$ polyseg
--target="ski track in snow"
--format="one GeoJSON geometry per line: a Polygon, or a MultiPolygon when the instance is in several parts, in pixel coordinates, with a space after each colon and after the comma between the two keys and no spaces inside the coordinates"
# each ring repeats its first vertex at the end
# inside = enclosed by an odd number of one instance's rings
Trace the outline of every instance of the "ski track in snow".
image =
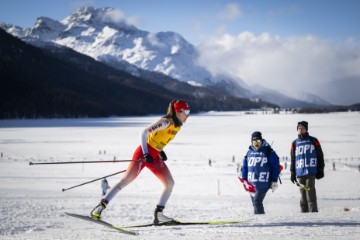
{"type": "MultiPolygon", "coordinates": [[[[100,181],[62,192],[62,188],[66,188],[125,169],[128,163],[53,165],[29,166],[29,162],[81,161],[94,160],[128,159],[138,144],[140,130],[159,116],[98,119],[54,120],[0,120],[0,150],[4,155],[0,160],[0,239],[239,239],[243,238],[260,239],[360,239],[360,173],[356,168],[359,164],[360,151],[359,147],[360,137],[359,113],[342,113],[303,115],[298,114],[262,115],[247,115],[243,113],[232,112],[228,113],[208,113],[191,116],[175,140],[165,148],[169,159],[167,163],[175,180],[175,187],[164,213],[181,221],[221,221],[245,219],[250,221],[233,225],[152,227],[135,229],[139,232],[138,236],[125,235],[101,226],[66,216],[65,211],[87,215],[100,200],[100,181]],[[237,179],[236,165],[246,152],[252,131],[260,130],[279,156],[288,156],[291,142],[296,136],[296,121],[309,120],[309,132],[321,141],[326,158],[355,157],[347,162],[336,162],[336,171],[332,171],[332,160],[326,161],[325,178],[316,182],[319,209],[319,213],[300,214],[299,209],[300,196],[297,187],[289,181],[289,169],[284,170],[281,177],[283,183],[275,193],[269,191],[264,202],[266,215],[254,216],[250,198],[237,179]],[[212,167],[208,166],[208,158],[212,158],[212,167]],[[236,163],[231,162],[233,154],[236,158],[236,163]],[[99,154],[99,150],[106,150],[106,154],[99,154]]],[[[145,168],[138,178],[115,197],[104,212],[104,220],[120,226],[148,223],[152,221],[152,214],[162,189],[161,184],[145,168]]],[[[114,185],[120,175],[108,178],[110,186],[114,185]]]]}

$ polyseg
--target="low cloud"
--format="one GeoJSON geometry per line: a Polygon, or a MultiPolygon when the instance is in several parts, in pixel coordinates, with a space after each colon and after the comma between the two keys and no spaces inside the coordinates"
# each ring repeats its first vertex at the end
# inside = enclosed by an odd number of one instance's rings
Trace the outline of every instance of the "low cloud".
{"type": "MultiPolygon", "coordinates": [[[[333,44],[324,39],[312,35],[291,37],[283,38],[266,33],[257,36],[250,32],[243,32],[236,36],[225,34],[213,38],[199,46],[200,55],[199,62],[214,74],[225,74],[241,78],[248,84],[252,85],[257,83],[269,88],[288,94],[298,91],[304,91],[321,95],[321,86],[333,80],[345,78],[349,76],[360,76],[360,49],[358,45],[344,41],[344,44],[333,44]]],[[[350,42],[354,43],[352,39],[350,42]]]]}
{"type": "Polygon", "coordinates": [[[104,19],[105,21],[117,24],[118,23],[126,23],[130,25],[135,25],[138,23],[138,19],[135,17],[131,17],[125,16],[125,15],[121,10],[115,9],[111,9],[107,11],[106,12],[103,17],[103,21],[104,19]]]}
{"type": "Polygon", "coordinates": [[[72,7],[75,9],[81,8],[82,7],[91,6],[95,6],[94,0],[77,0],[72,2],[71,3],[72,7]]]}
{"type": "Polygon", "coordinates": [[[123,22],[126,21],[125,16],[125,14],[121,11],[117,9],[113,9],[106,11],[106,14],[104,15],[104,19],[115,23],[119,22],[123,22]]]}
{"type": "Polygon", "coordinates": [[[220,11],[219,15],[220,19],[225,20],[234,20],[240,17],[241,15],[241,10],[239,4],[235,3],[230,3],[226,5],[225,5],[223,9],[220,11]]]}

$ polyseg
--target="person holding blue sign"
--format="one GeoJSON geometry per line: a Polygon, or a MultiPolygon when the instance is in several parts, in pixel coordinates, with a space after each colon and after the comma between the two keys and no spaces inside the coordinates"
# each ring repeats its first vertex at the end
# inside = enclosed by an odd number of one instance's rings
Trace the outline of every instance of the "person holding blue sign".
{"type": "Polygon", "coordinates": [[[292,142],[290,154],[291,156],[291,167],[290,165],[291,176],[290,180],[295,184],[301,186],[300,189],[301,198],[300,201],[300,208],[302,213],[311,212],[318,212],[317,199],[316,194],[315,183],[315,179],[320,179],[324,177],[324,157],[322,149],[320,143],[318,139],[314,137],[309,135],[308,130],[308,122],[304,121],[300,121],[297,126],[298,138],[292,142]]]}
{"type": "Polygon", "coordinates": [[[255,193],[250,195],[251,199],[254,209],[254,214],[265,214],[263,203],[265,197],[268,190],[271,189],[273,193],[278,187],[277,180],[278,182],[280,171],[279,158],[276,153],[262,136],[261,132],[256,131],[252,134],[251,139],[251,145],[243,161],[242,174],[242,180],[249,183],[255,187],[255,193]]]}

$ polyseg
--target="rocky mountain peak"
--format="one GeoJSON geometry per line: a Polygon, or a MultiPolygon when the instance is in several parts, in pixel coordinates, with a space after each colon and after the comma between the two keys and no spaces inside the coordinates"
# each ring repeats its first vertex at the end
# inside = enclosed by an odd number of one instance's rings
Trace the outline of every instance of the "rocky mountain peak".
{"type": "Polygon", "coordinates": [[[130,31],[128,30],[134,31],[138,29],[127,22],[122,12],[113,8],[108,7],[104,8],[95,8],[90,6],[86,6],[78,9],[70,15],[63,20],[62,21],[63,24],[68,26],[75,25],[79,26],[79,25],[91,27],[103,28],[107,26],[114,28],[121,31],[125,30],[130,31]]]}

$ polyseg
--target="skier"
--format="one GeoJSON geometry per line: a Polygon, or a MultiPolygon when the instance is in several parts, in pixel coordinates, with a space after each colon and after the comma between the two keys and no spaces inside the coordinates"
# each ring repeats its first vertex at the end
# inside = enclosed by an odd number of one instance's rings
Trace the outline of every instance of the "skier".
{"type": "Polygon", "coordinates": [[[300,188],[300,192],[301,196],[300,203],[301,212],[318,212],[317,201],[315,186],[315,178],[320,179],[324,177],[324,158],[322,149],[320,143],[316,138],[309,135],[308,130],[308,122],[304,121],[300,121],[297,126],[298,138],[292,142],[290,156],[291,154],[291,164],[290,166],[291,176],[290,180],[305,187],[300,188]]]}
{"type": "Polygon", "coordinates": [[[95,219],[101,219],[101,213],[116,194],[134,180],[140,173],[143,168],[146,167],[163,183],[164,188],[154,212],[154,224],[157,225],[167,222],[175,221],[174,219],[166,216],[162,213],[171,194],[174,184],[173,178],[165,162],[167,160],[167,156],[163,150],[167,143],[174,139],[176,135],[180,130],[182,126],[186,121],[190,113],[190,109],[187,103],[181,100],[173,100],[169,105],[166,116],[162,117],[158,120],[147,127],[141,132],[141,144],[135,151],[132,158],[134,161],[130,162],[125,174],[119,182],[113,186],[101,200],[99,204],[92,210],[91,217],[95,219]]]}
{"type": "Polygon", "coordinates": [[[254,214],[265,214],[263,203],[263,201],[268,190],[271,188],[273,193],[278,187],[277,181],[280,173],[279,158],[276,153],[262,136],[261,132],[256,131],[252,134],[251,139],[251,145],[243,161],[242,174],[242,180],[248,182],[255,187],[255,194],[250,194],[251,199],[254,209],[254,214]]]}

